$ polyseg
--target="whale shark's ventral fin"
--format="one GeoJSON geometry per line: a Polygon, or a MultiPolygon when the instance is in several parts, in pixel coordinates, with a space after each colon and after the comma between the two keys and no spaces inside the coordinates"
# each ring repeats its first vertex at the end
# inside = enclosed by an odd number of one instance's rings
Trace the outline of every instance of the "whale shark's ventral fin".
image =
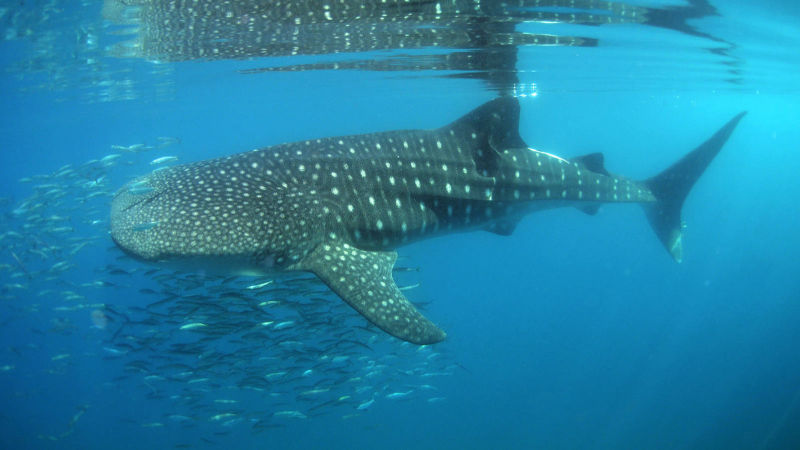
{"type": "Polygon", "coordinates": [[[397,257],[395,252],[368,251],[359,249],[345,243],[330,242],[320,244],[298,264],[298,268],[313,272],[347,303],[371,322],[386,332],[401,339],[417,344],[432,344],[443,340],[447,336],[444,332],[422,315],[405,297],[392,279],[392,269],[397,257]]]}
{"type": "Polygon", "coordinates": [[[653,229],[668,251],[677,262],[681,262],[682,258],[681,229],[681,208],[690,190],[720,150],[746,112],[742,112],[733,118],[710,138],[667,169],[644,182],[656,197],[656,203],[644,205],[648,218],[653,229]]]}

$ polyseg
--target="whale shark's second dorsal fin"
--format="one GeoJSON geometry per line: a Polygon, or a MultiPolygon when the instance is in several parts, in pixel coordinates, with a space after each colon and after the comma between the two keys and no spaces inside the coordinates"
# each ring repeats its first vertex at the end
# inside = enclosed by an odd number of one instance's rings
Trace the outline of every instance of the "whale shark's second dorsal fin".
{"type": "Polygon", "coordinates": [[[573,158],[573,161],[577,162],[585,167],[589,170],[596,173],[608,176],[610,176],[604,165],[604,154],[596,152],[573,158]]]}
{"type": "Polygon", "coordinates": [[[417,344],[432,344],[443,340],[447,335],[418,311],[405,297],[392,279],[392,269],[397,257],[396,252],[366,251],[341,242],[326,242],[319,245],[298,264],[296,268],[313,272],[347,303],[371,322],[386,332],[401,339],[417,344]]]}

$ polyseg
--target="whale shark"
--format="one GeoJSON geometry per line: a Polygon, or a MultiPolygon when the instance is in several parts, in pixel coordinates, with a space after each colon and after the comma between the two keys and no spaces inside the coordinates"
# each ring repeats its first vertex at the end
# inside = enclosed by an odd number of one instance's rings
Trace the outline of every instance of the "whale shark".
{"type": "Polygon", "coordinates": [[[137,259],[163,265],[240,274],[271,274],[284,271],[306,271],[315,274],[338,296],[377,327],[398,338],[417,344],[432,344],[443,340],[447,334],[417,310],[391,277],[398,247],[436,235],[482,229],[499,235],[510,235],[521,218],[539,210],[570,206],[594,215],[602,203],[638,203],[644,208],[651,227],[672,258],[680,262],[683,256],[681,207],[690,190],[721,149],[745,113],[737,114],[712,136],[667,169],[647,180],[634,180],[607,172],[601,152],[568,159],[529,147],[519,135],[519,101],[511,96],[491,100],[448,125],[431,130],[401,130],[314,139],[276,145],[223,157],[160,169],[127,183],[114,196],[111,207],[111,238],[122,250],[137,259]]]}

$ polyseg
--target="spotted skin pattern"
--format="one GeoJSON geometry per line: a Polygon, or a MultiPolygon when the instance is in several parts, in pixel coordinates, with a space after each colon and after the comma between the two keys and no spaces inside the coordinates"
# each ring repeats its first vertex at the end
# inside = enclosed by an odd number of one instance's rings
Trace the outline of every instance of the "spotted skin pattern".
{"type": "Polygon", "coordinates": [[[225,157],[162,169],[132,181],[117,193],[111,207],[111,234],[114,241],[129,254],[147,261],[239,273],[261,274],[287,270],[311,270],[357,311],[386,332],[413,343],[426,344],[442,341],[446,334],[419,313],[395,285],[391,274],[397,247],[426,237],[458,231],[481,229],[507,235],[524,214],[541,209],[571,205],[586,209],[603,202],[656,202],[656,198],[646,184],[608,174],[602,166],[602,155],[594,154],[571,161],[529,148],[518,135],[519,104],[515,98],[499,98],[483,105],[450,125],[434,130],[407,130],[309,140],[273,146],[225,157]]]}

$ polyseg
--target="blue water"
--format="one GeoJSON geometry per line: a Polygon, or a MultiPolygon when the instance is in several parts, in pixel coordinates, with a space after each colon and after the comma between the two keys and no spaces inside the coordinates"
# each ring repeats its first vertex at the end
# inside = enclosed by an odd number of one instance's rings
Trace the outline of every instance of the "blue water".
{"type": "MultiPolygon", "coordinates": [[[[589,35],[601,39],[598,47],[522,47],[518,54],[519,85],[536,94],[523,96],[520,134],[531,147],[567,158],[602,150],[609,171],[640,180],[659,172],[707,138],[737,112],[749,112],[685,202],[684,263],[674,264],[650,229],[640,207],[606,204],[595,217],[567,207],[526,216],[510,238],[482,232],[449,235],[399,248],[402,264],[421,268],[410,275],[410,299],[427,303],[424,313],[449,333],[446,341],[421,350],[379,334],[358,331],[372,349],[357,348],[345,363],[355,371],[379,360],[380,372],[347,383],[349,399],[316,409],[294,389],[335,377],[305,359],[292,361],[290,379],[274,384],[275,393],[232,389],[229,384],[256,363],[250,353],[236,360],[237,342],[209,341],[233,355],[213,368],[220,378],[199,389],[186,378],[146,379],[172,358],[157,351],[182,339],[175,332],[149,349],[121,355],[112,352],[117,321],[104,328],[93,324],[91,311],[145,305],[159,299],[140,291],[160,288],[143,273],[150,267],[122,258],[107,235],[110,195],[133,176],[148,173],[151,159],[172,154],[185,163],[280,143],[318,137],[442,126],[497,95],[478,79],[439,77],[424,71],[307,71],[243,74],[239,70],[264,66],[264,59],[156,62],[142,58],[116,58],[103,50],[121,39],[102,26],[99,2],[63,3],[53,19],[28,22],[28,35],[2,15],[6,39],[0,45],[2,113],[0,124],[0,268],[0,448],[378,448],[385,449],[670,448],[800,448],[800,251],[797,174],[800,169],[800,83],[797,78],[800,10],[794,2],[715,2],[719,15],[689,21],[703,36],[634,24],[598,27],[575,24],[519,24],[537,33],[589,35]],[[86,201],[86,192],[54,175],[68,164],[73,168],[116,152],[125,156],[103,173],[105,195],[86,201]],[[63,188],[63,196],[51,199],[42,216],[61,215],[71,231],[50,231],[20,205],[50,183],[63,188]],[[76,43],[74,30],[94,24],[100,44],[87,50],[76,43]],[[156,147],[166,135],[177,142],[136,155],[111,148],[142,143],[156,147]],[[274,417],[276,410],[307,412],[305,419],[274,417]],[[150,367],[148,372],[130,370],[137,359],[150,367]],[[98,280],[113,284],[102,288],[81,286],[98,280]],[[71,263],[66,271],[52,269],[60,260],[71,263]],[[66,299],[64,290],[78,293],[82,299],[66,299]],[[213,400],[237,399],[235,408],[213,400]],[[253,428],[260,415],[270,427],[253,428]],[[113,266],[134,275],[113,275],[113,266]],[[230,420],[212,418],[234,410],[230,420]],[[411,391],[397,400],[387,394],[411,391]]],[[[291,333],[299,346],[335,335],[337,325],[311,327],[298,322],[291,333]]],[[[165,331],[162,324],[129,332],[145,341],[165,331]]],[[[355,311],[335,309],[347,326],[365,325],[355,311]]],[[[48,10],[45,4],[26,5],[28,18],[48,10]]],[[[654,6],[684,5],[677,2],[648,2],[654,6]]]]}

